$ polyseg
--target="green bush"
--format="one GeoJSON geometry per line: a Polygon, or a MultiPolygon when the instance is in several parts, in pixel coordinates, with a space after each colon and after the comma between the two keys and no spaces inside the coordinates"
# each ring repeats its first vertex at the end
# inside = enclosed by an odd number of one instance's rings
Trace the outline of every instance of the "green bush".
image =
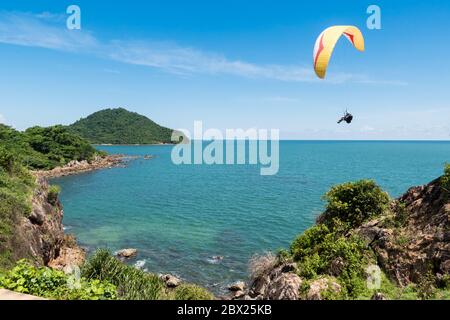
{"type": "Polygon", "coordinates": [[[4,274],[0,275],[0,287],[14,291],[38,296],[46,298],[64,300],[83,300],[116,299],[116,287],[106,281],[92,280],[87,280],[83,278],[77,280],[67,275],[62,271],[58,271],[45,267],[38,268],[29,263],[25,260],[20,260],[14,268],[4,274]]]}
{"type": "Polygon", "coordinates": [[[50,169],[56,166],[63,165],[73,160],[91,160],[97,153],[96,149],[90,145],[90,143],[77,135],[68,131],[68,129],[62,126],[55,126],[46,128],[38,127],[33,127],[28,129],[23,133],[25,141],[30,145],[32,149],[46,157],[48,161],[46,169],[50,169]]]}
{"type": "Polygon", "coordinates": [[[446,274],[442,277],[441,282],[441,287],[443,287],[445,289],[449,289],[450,291],[450,274],[446,274]]]}
{"type": "Polygon", "coordinates": [[[382,225],[387,228],[391,228],[398,229],[404,226],[408,219],[409,213],[406,207],[406,204],[402,202],[396,201],[394,204],[392,211],[390,215],[386,215],[385,219],[383,221],[382,225]]]}
{"type": "Polygon", "coordinates": [[[365,266],[369,263],[371,256],[370,252],[362,240],[355,236],[347,237],[336,231],[332,231],[325,225],[321,224],[317,224],[295,239],[291,246],[291,252],[294,258],[297,263],[299,275],[305,279],[314,279],[321,275],[332,275],[336,276],[343,289],[342,295],[352,297],[356,297],[362,294],[366,289],[365,276],[365,266]],[[333,269],[333,264],[339,259],[341,262],[341,268],[336,275],[333,269]]]}
{"type": "Polygon", "coordinates": [[[97,155],[103,156],[105,154],[98,151],[86,140],[71,132],[66,128],[62,126],[44,127],[33,127],[28,129],[24,132],[17,131],[7,126],[0,124],[0,139],[2,148],[8,150],[8,154],[0,149],[0,166],[5,168],[11,166],[11,158],[17,160],[25,167],[33,170],[40,169],[51,169],[57,166],[63,165],[73,160],[91,160],[97,155]]]}
{"type": "Polygon", "coordinates": [[[296,260],[306,257],[311,254],[316,250],[317,246],[322,244],[327,236],[333,236],[330,232],[329,228],[323,224],[318,224],[308,229],[301,235],[296,238],[293,242],[291,246],[291,252],[296,260]]]}
{"type": "Polygon", "coordinates": [[[48,202],[54,205],[55,205],[58,199],[59,194],[61,190],[59,186],[55,185],[50,185],[52,186],[49,186],[47,197],[48,202]]]}
{"type": "Polygon", "coordinates": [[[362,180],[355,182],[350,182],[332,187],[330,191],[325,194],[324,198],[327,202],[326,210],[321,218],[324,223],[331,224],[336,218],[345,223],[349,227],[353,227],[361,225],[364,221],[382,214],[388,208],[389,202],[389,197],[373,180],[362,180]]]}
{"type": "Polygon", "coordinates": [[[12,267],[14,263],[14,258],[15,254],[12,245],[12,240],[14,232],[14,227],[17,221],[24,216],[28,216],[31,211],[31,198],[34,185],[34,178],[30,175],[26,169],[22,167],[19,161],[9,149],[0,145],[0,237],[0,269],[12,267]]]}
{"type": "Polygon", "coordinates": [[[450,165],[448,162],[445,166],[444,170],[444,174],[441,178],[441,185],[445,190],[446,192],[450,194],[450,165]]]}
{"type": "Polygon", "coordinates": [[[119,298],[127,300],[156,300],[164,297],[164,283],[157,276],[137,269],[131,266],[126,265],[111,255],[109,251],[100,249],[92,256],[84,266],[82,270],[82,275],[89,279],[96,279],[110,282],[117,286],[119,298]]]}

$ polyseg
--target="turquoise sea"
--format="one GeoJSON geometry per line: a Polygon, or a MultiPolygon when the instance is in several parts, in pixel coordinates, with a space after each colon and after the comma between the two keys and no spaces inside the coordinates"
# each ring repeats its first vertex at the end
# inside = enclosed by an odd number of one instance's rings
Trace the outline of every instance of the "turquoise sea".
{"type": "Polygon", "coordinates": [[[427,183],[441,174],[445,162],[450,160],[450,142],[282,141],[280,145],[280,172],[273,176],[261,176],[257,165],[173,165],[170,157],[172,146],[118,146],[98,147],[111,153],[134,155],[155,155],[151,160],[138,159],[130,162],[126,168],[115,168],[73,176],[54,179],[53,183],[62,186],[61,198],[64,208],[64,224],[67,232],[75,234],[81,244],[91,252],[96,248],[105,247],[115,250],[130,247],[139,249],[138,257],[130,262],[150,271],[176,274],[186,280],[206,286],[218,294],[230,283],[248,277],[248,260],[252,255],[288,247],[294,237],[312,225],[324,206],[321,197],[333,184],[364,178],[374,179],[393,196],[399,196],[411,186],[427,183]],[[213,260],[212,256],[224,256],[222,261],[213,260]]]}

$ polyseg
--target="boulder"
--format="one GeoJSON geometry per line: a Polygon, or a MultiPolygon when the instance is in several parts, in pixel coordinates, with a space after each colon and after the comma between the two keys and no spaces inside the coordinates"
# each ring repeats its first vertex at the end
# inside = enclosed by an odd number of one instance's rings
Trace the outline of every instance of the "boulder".
{"type": "Polygon", "coordinates": [[[235,292],[240,291],[244,291],[245,287],[245,283],[243,281],[239,281],[231,285],[228,289],[231,291],[235,292]]]}
{"type": "Polygon", "coordinates": [[[120,258],[128,259],[137,255],[137,249],[129,248],[125,249],[123,249],[116,252],[116,256],[118,256],[120,258]]]}
{"type": "Polygon", "coordinates": [[[371,300],[387,300],[387,299],[382,293],[376,292],[376,294],[375,292],[371,298],[371,300]]]}
{"type": "Polygon", "coordinates": [[[246,295],[245,292],[246,291],[240,290],[236,291],[233,291],[232,295],[232,299],[236,299],[245,298],[246,295]]]}
{"type": "Polygon", "coordinates": [[[248,292],[249,298],[260,300],[295,300],[299,298],[299,291],[302,281],[302,279],[294,272],[297,266],[293,263],[285,263],[283,264],[268,270],[254,279],[248,292]]]}
{"type": "Polygon", "coordinates": [[[43,205],[39,207],[35,207],[34,211],[33,209],[29,217],[30,222],[37,225],[42,226],[46,219],[46,214],[44,211],[43,205]]]}
{"type": "Polygon", "coordinates": [[[311,282],[310,287],[306,295],[306,299],[309,300],[322,300],[325,292],[329,292],[337,294],[341,291],[341,287],[337,282],[336,280],[332,278],[324,277],[325,278],[320,278],[311,282]]]}
{"type": "Polygon", "coordinates": [[[181,280],[178,278],[170,274],[163,274],[165,275],[160,275],[160,279],[164,282],[166,286],[170,288],[174,288],[180,285],[181,284],[181,280]]]}
{"type": "Polygon", "coordinates": [[[294,273],[289,272],[287,273],[283,273],[278,277],[272,281],[268,287],[268,299],[273,300],[298,300],[299,296],[299,290],[302,283],[302,279],[298,275],[294,273]]]}
{"type": "Polygon", "coordinates": [[[341,257],[337,257],[332,261],[329,269],[329,273],[334,276],[338,277],[342,272],[345,266],[345,262],[343,258],[341,257]]]}
{"type": "Polygon", "coordinates": [[[67,273],[71,273],[75,270],[81,268],[85,261],[86,256],[86,252],[83,248],[79,247],[74,236],[72,235],[65,235],[62,245],[59,251],[59,255],[48,263],[48,266],[54,269],[61,270],[67,273]]]}

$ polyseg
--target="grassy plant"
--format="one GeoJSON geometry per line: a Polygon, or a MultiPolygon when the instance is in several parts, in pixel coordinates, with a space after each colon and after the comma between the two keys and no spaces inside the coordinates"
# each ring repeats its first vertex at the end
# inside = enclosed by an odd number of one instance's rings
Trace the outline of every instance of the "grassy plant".
{"type": "Polygon", "coordinates": [[[203,288],[196,285],[190,284],[182,284],[171,292],[168,293],[166,297],[167,299],[182,300],[213,300],[214,296],[210,292],[203,288]]]}
{"type": "Polygon", "coordinates": [[[23,217],[29,215],[31,211],[31,198],[34,185],[34,179],[21,164],[18,156],[17,158],[10,149],[0,146],[0,269],[12,267],[14,263],[14,257],[12,243],[14,231],[14,227],[17,221],[23,217]]]}
{"type": "Polygon", "coordinates": [[[395,243],[399,246],[405,246],[409,244],[411,240],[411,237],[409,235],[405,234],[397,234],[395,239],[395,243]]]}
{"type": "Polygon", "coordinates": [[[441,178],[441,185],[444,189],[447,194],[450,194],[450,163],[447,163],[444,168],[444,174],[441,178]]]}
{"type": "Polygon", "coordinates": [[[95,279],[108,281],[117,286],[119,298],[127,300],[156,300],[164,297],[164,283],[155,275],[146,273],[131,266],[125,265],[110,254],[109,251],[100,249],[88,261],[83,268],[82,275],[89,279],[95,279]]]}
{"type": "Polygon", "coordinates": [[[50,185],[52,186],[49,186],[47,198],[48,202],[54,205],[57,203],[58,197],[61,190],[59,186],[55,185],[50,185]]]}
{"type": "Polygon", "coordinates": [[[166,299],[189,300],[198,300],[213,299],[214,296],[205,289],[195,285],[189,284],[183,284],[174,289],[166,289],[165,285],[161,279],[156,275],[139,270],[131,266],[126,265],[111,255],[108,250],[100,249],[91,257],[82,269],[82,275],[89,279],[96,279],[109,282],[117,286],[119,299],[130,300],[149,300],[166,299]]]}

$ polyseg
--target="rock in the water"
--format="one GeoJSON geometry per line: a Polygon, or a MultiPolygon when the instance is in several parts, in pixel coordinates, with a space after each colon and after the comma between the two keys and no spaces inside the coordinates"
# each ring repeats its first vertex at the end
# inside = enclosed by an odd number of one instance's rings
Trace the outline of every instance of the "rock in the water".
{"type": "Polygon", "coordinates": [[[245,287],[245,283],[243,281],[239,281],[235,283],[230,286],[229,289],[231,291],[237,292],[240,291],[244,291],[245,287]]]}
{"type": "Polygon", "coordinates": [[[137,255],[137,249],[129,248],[127,249],[123,249],[118,251],[116,254],[118,257],[128,259],[132,257],[137,255]]]}
{"type": "Polygon", "coordinates": [[[170,274],[163,274],[165,275],[160,275],[160,279],[163,280],[167,287],[172,288],[174,288],[180,285],[181,281],[181,280],[174,276],[170,274]]]}

